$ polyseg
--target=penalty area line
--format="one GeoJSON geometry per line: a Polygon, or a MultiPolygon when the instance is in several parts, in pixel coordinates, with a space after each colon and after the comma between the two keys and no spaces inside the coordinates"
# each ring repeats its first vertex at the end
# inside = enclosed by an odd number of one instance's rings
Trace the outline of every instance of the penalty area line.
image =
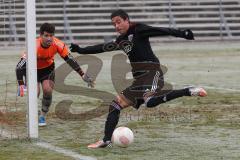
{"type": "MultiPolygon", "coordinates": [[[[191,86],[196,87],[194,86],[199,86],[200,88],[200,86],[205,88],[208,89],[219,90],[231,92],[240,92],[240,89],[228,88],[220,86],[213,86],[203,85],[205,84],[201,85],[197,85],[187,84],[183,84],[183,86],[187,87],[191,86]]],[[[173,85],[178,85],[178,83],[173,82],[169,83],[173,85]]]]}
{"type": "Polygon", "coordinates": [[[45,142],[36,142],[35,145],[36,145],[43,148],[53,151],[60,153],[66,156],[73,157],[74,159],[81,160],[97,160],[96,158],[82,155],[77,153],[70,150],[64,149],[50,144],[45,142]]]}
{"type": "Polygon", "coordinates": [[[205,88],[210,89],[220,90],[232,92],[240,92],[240,90],[238,89],[227,88],[221,87],[216,87],[208,86],[204,86],[205,88]]]}

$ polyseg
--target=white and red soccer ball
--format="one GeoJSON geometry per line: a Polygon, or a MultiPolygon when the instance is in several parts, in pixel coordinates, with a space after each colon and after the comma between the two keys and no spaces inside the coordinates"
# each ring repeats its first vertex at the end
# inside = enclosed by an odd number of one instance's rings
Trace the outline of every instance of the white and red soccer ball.
{"type": "Polygon", "coordinates": [[[118,146],[121,147],[128,147],[132,142],[133,144],[134,139],[134,135],[132,131],[127,127],[119,127],[115,129],[112,136],[112,140],[113,144],[118,146]]]}

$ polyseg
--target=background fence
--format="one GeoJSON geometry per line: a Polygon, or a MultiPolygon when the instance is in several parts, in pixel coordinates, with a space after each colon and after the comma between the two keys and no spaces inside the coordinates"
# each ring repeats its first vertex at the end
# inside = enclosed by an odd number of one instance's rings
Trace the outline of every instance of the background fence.
{"type": "MultiPolygon", "coordinates": [[[[111,12],[119,8],[126,10],[129,14],[132,21],[141,22],[151,25],[164,27],[187,28],[191,28],[194,32],[197,40],[233,40],[240,39],[240,0],[184,0],[101,0],[64,0],[60,1],[56,0],[52,0],[48,1],[44,0],[37,0],[36,2],[37,30],[43,22],[50,22],[56,25],[56,36],[68,43],[74,41],[83,44],[102,42],[111,39],[115,36],[115,33],[109,17],[111,12]]],[[[0,0],[0,46],[21,45],[25,43],[25,11],[24,0],[0,0]]],[[[164,40],[171,41],[171,38],[165,37],[159,40],[164,40]]]]}

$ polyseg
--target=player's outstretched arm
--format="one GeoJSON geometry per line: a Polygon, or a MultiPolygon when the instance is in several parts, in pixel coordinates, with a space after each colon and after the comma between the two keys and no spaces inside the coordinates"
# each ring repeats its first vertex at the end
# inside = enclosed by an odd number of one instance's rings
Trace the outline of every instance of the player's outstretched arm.
{"type": "Polygon", "coordinates": [[[66,56],[62,58],[68,63],[68,65],[72,68],[82,77],[83,81],[87,83],[88,87],[94,88],[95,84],[95,81],[92,79],[94,78],[92,78],[85,73],[83,71],[80,66],[70,53],[66,56]]]}
{"type": "Polygon", "coordinates": [[[76,52],[80,54],[95,54],[104,52],[103,47],[104,49],[104,44],[101,44],[92,46],[88,46],[83,48],[76,44],[72,43],[71,43],[70,47],[70,51],[72,52],[76,52]]]}
{"type": "Polygon", "coordinates": [[[159,27],[154,27],[142,24],[140,24],[137,28],[137,32],[143,37],[148,37],[165,36],[173,36],[187,39],[188,40],[194,40],[194,36],[193,32],[189,29],[185,29],[183,30],[171,28],[159,27]]]}

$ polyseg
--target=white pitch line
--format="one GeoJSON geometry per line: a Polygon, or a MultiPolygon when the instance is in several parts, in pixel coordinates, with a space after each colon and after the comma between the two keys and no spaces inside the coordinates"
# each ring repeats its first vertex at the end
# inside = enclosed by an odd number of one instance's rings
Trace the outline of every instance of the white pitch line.
{"type": "MultiPolygon", "coordinates": [[[[240,89],[236,89],[221,87],[216,87],[212,86],[200,85],[201,86],[205,88],[219,90],[227,91],[232,92],[240,92],[240,89]]],[[[196,85],[184,84],[184,86],[194,86],[196,85]]],[[[172,82],[169,84],[176,85],[178,84],[174,82],[172,82]]]]}
{"type": "MultiPolygon", "coordinates": [[[[77,153],[70,150],[64,149],[50,144],[45,142],[37,142],[34,144],[40,147],[44,148],[60,153],[70,157],[72,157],[77,160],[97,160],[96,158],[88,156],[85,156],[77,153]]],[[[6,129],[2,129],[0,128],[1,129],[0,133],[0,137],[2,137],[10,139],[16,138],[19,136],[17,136],[11,132],[7,131],[6,129]]]]}
{"type": "Polygon", "coordinates": [[[56,152],[61,153],[67,156],[72,157],[78,160],[97,160],[96,158],[82,155],[77,153],[70,150],[65,149],[58,147],[55,146],[45,142],[37,142],[36,145],[40,147],[48,149],[56,152]]]}
{"type": "Polygon", "coordinates": [[[229,88],[217,87],[208,86],[204,86],[205,88],[212,89],[221,90],[235,92],[240,92],[240,89],[233,89],[229,88]]]}

